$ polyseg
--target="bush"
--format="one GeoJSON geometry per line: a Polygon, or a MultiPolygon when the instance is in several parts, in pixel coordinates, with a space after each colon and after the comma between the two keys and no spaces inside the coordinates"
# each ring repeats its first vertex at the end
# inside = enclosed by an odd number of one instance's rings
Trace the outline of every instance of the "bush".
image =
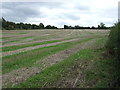
{"type": "Polygon", "coordinates": [[[113,28],[111,29],[108,41],[106,46],[108,54],[116,56],[119,56],[120,52],[120,23],[116,23],[118,24],[115,24],[113,28]]]}

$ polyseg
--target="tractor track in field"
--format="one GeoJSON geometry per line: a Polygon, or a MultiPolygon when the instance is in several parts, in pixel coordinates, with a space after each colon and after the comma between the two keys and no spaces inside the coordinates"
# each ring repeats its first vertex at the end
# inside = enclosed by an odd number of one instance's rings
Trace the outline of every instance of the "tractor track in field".
{"type": "Polygon", "coordinates": [[[49,67],[53,65],[54,64],[58,63],[63,60],[70,56],[71,55],[76,53],[80,50],[90,48],[94,48],[93,43],[98,39],[93,39],[95,40],[91,40],[75,46],[69,49],[61,51],[55,54],[51,55],[47,57],[42,60],[35,62],[33,67],[26,67],[15,70],[13,70],[13,71],[9,73],[3,74],[2,79],[3,77],[2,83],[3,81],[3,86],[11,85],[13,86],[20,83],[24,82],[24,81],[32,76],[33,76],[39,73],[47,67],[49,67]],[[43,66],[34,66],[37,64],[41,65],[43,66]]]}

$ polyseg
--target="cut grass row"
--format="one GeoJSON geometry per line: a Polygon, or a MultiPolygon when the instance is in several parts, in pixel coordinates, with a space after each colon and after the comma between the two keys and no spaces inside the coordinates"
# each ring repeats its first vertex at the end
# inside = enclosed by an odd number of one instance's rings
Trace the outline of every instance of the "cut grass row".
{"type": "MultiPolygon", "coordinates": [[[[29,44],[31,43],[27,44],[28,43],[20,45],[16,45],[3,47],[2,46],[3,52],[10,51],[22,48],[34,46],[39,45],[52,43],[61,41],[68,40],[78,38],[83,38],[79,36],[80,37],[76,36],[76,37],[72,37],[63,39],[64,40],[61,39],[60,41],[59,37],[58,40],[54,40],[41,42],[37,43],[38,42],[34,43],[29,44]]],[[[34,41],[36,41],[35,39],[34,41]]],[[[32,41],[33,41],[33,40],[32,39],[32,41]]]]}
{"type": "MultiPolygon", "coordinates": [[[[40,45],[53,43],[62,41],[66,40],[75,39],[73,38],[67,38],[63,40],[58,40],[46,41],[38,43],[25,44],[21,45],[10,46],[6,47],[2,47],[2,52],[10,51],[15,50],[22,48],[35,46],[40,45]]],[[[77,38],[83,38],[81,37],[74,37],[77,38]]]]}
{"type": "Polygon", "coordinates": [[[73,46],[77,45],[78,44],[86,42],[93,39],[94,38],[87,38],[89,39],[85,39],[80,41],[76,41],[64,43],[53,46],[46,47],[32,50],[30,51],[17,54],[9,56],[6,56],[2,58],[3,60],[3,65],[2,70],[3,68],[3,73],[7,73],[13,70],[24,67],[29,67],[33,65],[33,63],[37,61],[38,60],[40,60],[47,56],[52,55],[50,54],[55,54],[57,52],[70,48],[73,46]]]}
{"type": "Polygon", "coordinates": [[[93,56],[93,54],[92,54],[90,49],[85,49],[81,50],[77,53],[71,56],[57,64],[55,64],[52,66],[47,68],[41,72],[37,75],[30,78],[24,82],[14,87],[28,87],[29,85],[29,89],[31,87],[37,88],[38,87],[43,87],[47,86],[51,83],[52,83],[58,79],[62,78],[63,74],[68,71],[66,70],[73,65],[79,60],[83,59],[87,60],[85,59],[91,59],[93,56]]]}
{"type": "MultiPolygon", "coordinates": [[[[13,42],[22,41],[23,39],[27,39],[32,38],[30,35],[29,37],[25,37],[19,38],[17,40],[17,38],[14,40],[7,41],[2,43],[3,45],[6,44],[13,42]]],[[[3,40],[4,42],[4,39],[3,40]]],[[[8,39],[7,38],[7,40],[8,40],[8,39]]]]}
{"type": "Polygon", "coordinates": [[[69,39],[66,39],[62,40],[55,40],[42,42],[38,43],[34,43],[21,45],[14,46],[4,47],[2,49],[3,52],[15,50],[22,48],[35,46],[40,45],[53,43],[67,40],[71,40],[69,39]]]}
{"type": "MultiPolygon", "coordinates": [[[[92,69],[88,70],[87,69],[83,72],[85,76],[86,81],[85,85],[94,84],[90,82],[92,82],[92,80],[96,80],[95,85],[91,87],[108,87],[109,81],[110,83],[113,79],[115,74],[111,75],[112,70],[114,69],[112,64],[115,63],[114,60],[103,59],[101,54],[104,50],[104,48],[100,49],[95,49],[97,50],[91,49],[85,49],[81,50],[77,53],[71,56],[59,63],[47,68],[38,74],[28,79],[22,83],[15,86],[13,87],[16,88],[32,88],[30,87],[34,88],[47,87],[53,87],[48,85],[52,84],[50,83],[56,82],[61,79],[64,74],[68,72],[68,67],[69,69],[79,61],[81,60],[92,61],[90,60],[95,60],[95,65],[92,69]],[[97,56],[97,60],[96,58],[97,56]],[[107,69],[106,67],[107,65],[107,69]],[[104,60],[101,60],[102,59],[104,60]]],[[[99,45],[99,43],[100,41],[95,42],[99,45]]],[[[7,87],[11,87],[13,86],[9,86],[7,87]]]]}
{"type": "MultiPolygon", "coordinates": [[[[86,58],[87,55],[87,59],[91,58],[92,56],[91,52],[90,51],[86,49],[87,50],[81,50],[80,52],[69,57],[63,61],[57,64],[55,64],[52,66],[47,68],[38,74],[28,79],[24,82],[18,85],[14,86],[14,88],[19,88],[21,87],[26,88],[24,87],[31,88],[44,87],[44,85],[50,84],[51,83],[62,77],[62,74],[68,70],[66,69],[76,63],[76,61],[80,59],[81,58],[86,58]]],[[[7,86],[10,87],[12,86],[7,86]]]]}

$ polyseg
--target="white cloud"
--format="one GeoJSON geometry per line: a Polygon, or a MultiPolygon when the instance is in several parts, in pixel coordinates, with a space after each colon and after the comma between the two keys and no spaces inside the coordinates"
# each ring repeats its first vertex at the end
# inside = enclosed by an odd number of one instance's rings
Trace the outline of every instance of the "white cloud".
{"type": "Polygon", "coordinates": [[[49,25],[54,25],[59,27],[63,27],[64,24],[73,25],[90,26],[96,26],[101,22],[105,23],[108,26],[110,26],[117,21],[118,17],[118,0],[86,0],[88,1],[82,0],[71,0],[73,1],[67,0],[58,0],[61,2],[45,2],[33,3],[27,2],[22,4],[19,2],[15,3],[17,4],[12,3],[12,4],[7,5],[9,3],[4,3],[2,8],[3,10],[3,17],[4,17],[8,20],[12,20],[18,22],[20,22],[20,17],[22,22],[33,23],[38,24],[41,22],[45,24],[46,25],[51,24],[49,25]],[[14,13],[18,11],[19,9],[19,15],[17,14],[9,13],[10,10],[14,12],[14,13]],[[18,18],[19,18],[19,20],[15,20],[18,18]],[[14,4],[14,7],[12,5],[14,4]],[[14,8],[15,6],[17,8],[14,8]],[[7,9],[9,10],[6,10],[7,9]],[[31,15],[28,15],[29,14],[31,15]],[[23,18],[25,19],[22,19],[23,18]]]}

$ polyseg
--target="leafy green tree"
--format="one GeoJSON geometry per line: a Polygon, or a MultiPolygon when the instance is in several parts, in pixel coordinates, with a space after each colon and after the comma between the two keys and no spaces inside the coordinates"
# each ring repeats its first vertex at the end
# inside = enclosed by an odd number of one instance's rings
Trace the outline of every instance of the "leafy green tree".
{"type": "Polygon", "coordinates": [[[48,25],[44,28],[47,29],[59,29],[57,27],[49,25],[48,25]]]}
{"type": "Polygon", "coordinates": [[[90,28],[95,29],[95,27],[93,26],[90,28]]]}
{"type": "Polygon", "coordinates": [[[77,25],[76,24],[75,29],[80,29],[80,27],[81,26],[77,25]]]}
{"type": "Polygon", "coordinates": [[[106,29],[106,28],[105,24],[101,22],[99,26],[98,24],[98,29],[106,29]]]}
{"type": "Polygon", "coordinates": [[[69,29],[69,26],[68,25],[64,25],[64,29],[69,29]]]}
{"type": "Polygon", "coordinates": [[[39,29],[44,29],[44,24],[42,23],[39,24],[39,29]]]}

